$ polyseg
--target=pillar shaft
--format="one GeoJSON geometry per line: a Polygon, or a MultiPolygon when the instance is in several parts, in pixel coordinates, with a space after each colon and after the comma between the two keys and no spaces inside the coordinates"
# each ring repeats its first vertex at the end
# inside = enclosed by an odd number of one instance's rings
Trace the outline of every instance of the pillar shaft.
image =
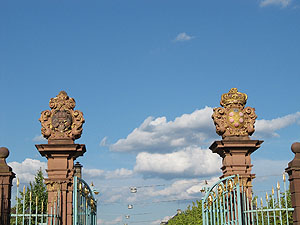
{"type": "Polygon", "coordinates": [[[48,177],[45,181],[48,191],[48,208],[49,210],[59,194],[60,200],[60,205],[61,225],[72,225],[73,221],[72,214],[73,189],[74,165],[74,160],[78,157],[83,155],[86,150],[85,145],[77,144],[61,143],[57,143],[53,142],[49,144],[36,145],[37,148],[41,155],[48,159],[48,167],[47,171],[48,177]]]}
{"type": "Polygon", "coordinates": [[[251,191],[252,183],[252,179],[255,178],[255,174],[252,174],[251,171],[253,165],[251,163],[251,155],[254,151],[258,149],[263,141],[253,140],[247,140],[235,139],[233,140],[227,140],[215,141],[210,147],[213,153],[219,154],[222,158],[222,165],[221,169],[223,174],[220,178],[237,174],[241,177],[244,186],[248,188],[249,191],[251,191]]]}
{"type": "Polygon", "coordinates": [[[11,200],[11,195],[12,181],[14,177],[15,179],[15,175],[12,171],[11,167],[9,167],[6,163],[5,158],[7,158],[9,154],[9,152],[7,148],[2,147],[1,149],[0,147],[0,224],[3,225],[10,225],[10,220],[11,200]]]}
{"type": "Polygon", "coordinates": [[[292,207],[294,208],[293,215],[293,225],[300,225],[300,143],[294,143],[292,146],[292,150],[295,154],[295,156],[293,160],[288,164],[288,168],[286,168],[286,172],[288,173],[289,177],[290,186],[291,198],[292,207]]]}

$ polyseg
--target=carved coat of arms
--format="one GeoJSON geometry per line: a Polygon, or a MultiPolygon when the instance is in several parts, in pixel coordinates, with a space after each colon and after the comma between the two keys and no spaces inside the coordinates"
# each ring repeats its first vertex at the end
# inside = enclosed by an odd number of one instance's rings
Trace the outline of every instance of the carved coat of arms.
{"type": "Polygon", "coordinates": [[[74,140],[80,138],[82,131],[82,126],[85,121],[83,117],[83,113],[77,110],[73,110],[75,106],[75,100],[69,97],[66,92],[62,91],[55,98],[51,98],[49,105],[52,110],[46,110],[42,112],[39,120],[42,126],[41,131],[44,137],[50,140],[53,139],[70,139],[74,140]]]}
{"type": "Polygon", "coordinates": [[[222,95],[220,103],[222,107],[215,108],[212,117],[214,121],[216,128],[216,133],[224,138],[229,137],[238,136],[242,136],[247,137],[255,132],[254,126],[255,120],[257,117],[255,113],[255,109],[250,107],[245,107],[247,99],[247,95],[243,93],[238,92],[237,88],[233,88],[227,93],[222,95]]]}

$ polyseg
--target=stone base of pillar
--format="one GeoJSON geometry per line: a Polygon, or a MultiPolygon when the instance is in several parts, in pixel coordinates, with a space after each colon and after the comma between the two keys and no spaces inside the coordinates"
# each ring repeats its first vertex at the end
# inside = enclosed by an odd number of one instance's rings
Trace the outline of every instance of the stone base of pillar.
{"type": "Polygon", "coordinates": [[[289,176],[290,187],[291,197],[291,202],[293,209],[294,207],[293,216],[293,225],[300,225],[300,143],[294,143],[291,148],[295,155],[295,157],[292,161],[288,163],[288,168],[285,169],[289,176]]]}
{"type": "Polygon", "coordinates": [[[60,195],[60,205],[61,225],[72,225],[73,222],[72,217],[72,204],[73,188],[74,166],[74,162],[76,158],[83,155],[86,151],[85,145],[72,143],[72,142],[60,140],[55,140],[57,141],[52,141],[47,144],[36,145],[36,147],[42,156],[46,157],[48,160],[48,168],[47,170],[48,178],[44,179],[47,186],[48,192],[48,210],[56,199],[58,194],[60,195]]]}
{"type": "Polygon", "coordinates": [[[251,194],[252,188],[252,181],[255,177],[255,174],[251,174],[251,170],[253,165],[251,163],[251,155],[254,151],[258,149],[263,142],[259,140],[241,139],[235,138],[227,138],[229,139],[224,139],[220,141],[215,141],[209,148],[215,153],[219,154],[222,158],[222,165],[221,169],[223,174],[220,178],[233,175],[239,174],[242,181],[243,186],[247,188],[251,194]]]}
{"type": "Polygon", "coordinates": [[[1,147],[0,150],[0,224],[3,225],[10,225],[10,219],[11,199],[11,195],[12,181],[14,177],[15,179],[15,173],[13,173],[11,167],[8,166],[5,159],[8,157],[9,153],[8,149],[4,147],[1,147]]]}

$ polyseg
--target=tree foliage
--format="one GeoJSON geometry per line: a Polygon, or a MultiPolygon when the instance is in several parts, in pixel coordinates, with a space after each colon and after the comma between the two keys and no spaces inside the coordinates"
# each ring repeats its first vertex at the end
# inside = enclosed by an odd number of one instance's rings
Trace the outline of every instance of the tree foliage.
{"type": "MultiPolygon", "coordinates": [[[[26,189],[24,185],[24,189],[19,191],[19,194],[17,198],[16,196],[16,205],[11,209],[11,213],[14,214],[32,214],[30,215],[41,214],[46,213],[47,207],[48,195],[46,186],[44,183],[44,178],[43,173],[41,167],[36,173],[34,181],[29,183],[29,184],[26,189]]],[[[12,216],[11,220],[11,224],[16,224],[16,218],[12,216]]],[[[35,220],[33,218],[31,224],[34,224],[35,220]]],[[[18,218],[18,225],[20,220],[21,223],[21,218],[18,218]]],[[[40,223],[41,218],[37,219],[40,223]]]]}
{"type": "MultiPolygon", "coordinates": [[[[289,190],[285,193],[279,193],[279,197],[270,195],[268,197],[267,205],[262,207],[258,206],[256,208],[256,202],[258,199],[257,195],[252,199],[253,210],[257,209],[257,213],[252,213],[253,218],[259,225],[266,224],[274,225],[287,224],[292,224],[293,220],[291,212],[287,212],[286,208],[291,208],[291,195],[289,190]],[[269,209],[278,209],[280,208],[284,209],[282,211],[274,210],[269,209]],[[267,210],[262,214],[262,210],[267,210]],[[275,222],[273,221],[275,216],[275,222]]],[[[167,224],[172,225],[202,225],[202,201],[197,201],[193,202],[192,206],[188,206],[186,210],[170,219],[167,224]]]]}
{"type": "Polygon", "coordinates": [[[192,206],[189,205],[186,210],[170,219],[168,222],[169,225],[202,225],[202,202],[197,200],[195,204],[195,202],[192,203],[192,206]]]}

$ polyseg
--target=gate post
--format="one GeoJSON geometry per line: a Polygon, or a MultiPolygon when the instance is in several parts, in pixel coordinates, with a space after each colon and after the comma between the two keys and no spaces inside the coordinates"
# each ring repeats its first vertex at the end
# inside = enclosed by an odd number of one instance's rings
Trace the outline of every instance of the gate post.
{"type": "Polygon", "coordinates": [[[51,98],[49,105],[52,110],[46,110],[41,113],[40,121],[42,126],[41,130],[44,137],[48,139],[48,144],[35,145],[42,156],[46,157],[48,161],[48,167],[47,171],[48,177],[45,181],[48,192],[48,209],[50,209],[53,202],[56,198],[58,193],[60,193],[60,210],[59,214],[61,218],[61,225],[72,225],[73,221],[73,213],[72,209],[73,199],[73,179],[75,171],[74,166],[74,160],[78,157],[83,155],[86,151],[85,145],[74,143],[74,140],[80,138],[82,131],[82,126],[85,121],[84,120],[82,112],[73,110],[75,106],[75,100],[69,97],[66,92],[62,91],[55,98],[51,98]]]}
{"type": "Polygon", "coordinates": [[[9,150],[5,147],[1,147],[0,150],[0,224],[3,225],[10,225],[10,219],[11,199],[11,193],[12,181],[14,177],[15,179],[15,173],[12,172],[12,168],[7,165],[6,160],[9,154],[9,150]]]}
{"type": "Polygon", "coordinates": [[[300,142],[295,142],[297,143],[293,143],[291,147],[292,151],[295,155],[294,159],[290,162],[289,161],[288,166],[285,170],[288,173],[289,177],[290,186],[291,198],[292,207],[294,208],[293,215],[293,225],[300,225],[300,142]]]}
{"type": "Polygon", "coordinates": [[[220,178],[238,174],[242,181],[242,185],[251,193],[252,189],[252,181],[256,175],[251,173],[252,166],[251,161],[251,154],[260,147],[263,141],[257,140],[251,140],[250,137],[255,131],[254,126],[255,120],[257,117],[255,113],[255,109],[250,107],[245,107],[248,98],[246,94],[238,92],[237,88],[232,88],[229,92],[222,95],[220,103],[222,107],[214,108],[214,112],[212,118],[216,127],[216,131],[218,135],[222,136],[222,140],[213,142],[209,148],[211,149],[213,153],[216,153],[222,157],[222,167],[221,167],[223,174],[220,178]]]}

